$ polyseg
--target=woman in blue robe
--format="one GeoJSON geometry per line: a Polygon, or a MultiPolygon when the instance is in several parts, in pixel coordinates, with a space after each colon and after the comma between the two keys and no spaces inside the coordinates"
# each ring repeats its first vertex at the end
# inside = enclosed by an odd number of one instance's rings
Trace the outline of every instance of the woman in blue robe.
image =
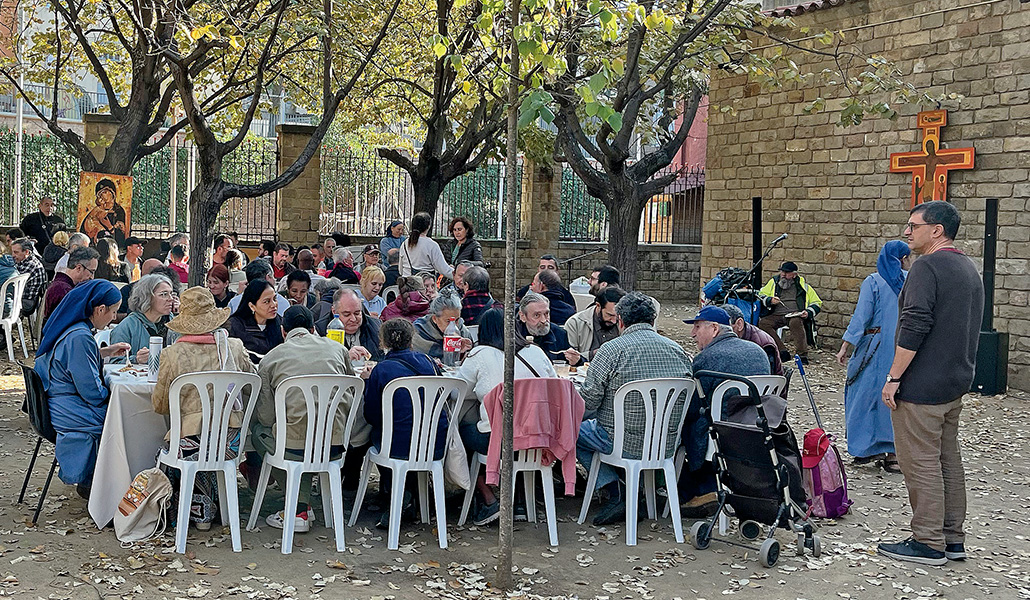
{"type": "Polygon", "coordinates": [[[881,458],[883,469],[900,474],[895,452],[890,409],[881,402],[881,390],[894,358],[896,329],[898,318],[898,297],[907,275],[903,262],[911,253],[906,243],[893,239],[882,248],[877,261],[877,271],[869,275],[862,283],[858,303],[852,316],[837,357],[839,363],[848,365],[845,392],[845,417],[848,451],[859,465],[881,458]],[[852,345],[854,350],[849,360],[846,353],[852,345]]]}
{"type": "Polygon", "coordinates": [[[107,411],[109,393],[103,378],[103,357],[126,351],[128,344],[113,344],[100,350],[93,336],[93,329],[105,329],[116,316],[122,293],[113,284],[104,280],[93,280],[76,285],[62,300],[44,327],[34,367],[42,382],[48,397],[52,423],[57,436],[55,453],[60,466],[59,477],[66,484],[77,484],[77,492],[87,499],[93,477],[99,444],[107,411]]]}

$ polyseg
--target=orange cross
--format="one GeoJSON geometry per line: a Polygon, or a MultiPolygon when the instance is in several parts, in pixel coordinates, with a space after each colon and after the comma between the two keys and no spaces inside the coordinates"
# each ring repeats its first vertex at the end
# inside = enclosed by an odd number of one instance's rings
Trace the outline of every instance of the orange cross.
{"type": "Polygon", "coordinates": [[[944,149],[940,148],[940,131],[947,123],[946,110],[941,110],[918,112],[917,125],[923,132],[922,149],[916,152],[894,153],[890,154],[890,172],[912,172],[912,207],[919,203],[935,200],[946,200],[948,171],[956,169],[971,169],[974,165],[974,148],[944,149]],[[929,186],[927,180],[928,176],[932,178],[929,186]]]}

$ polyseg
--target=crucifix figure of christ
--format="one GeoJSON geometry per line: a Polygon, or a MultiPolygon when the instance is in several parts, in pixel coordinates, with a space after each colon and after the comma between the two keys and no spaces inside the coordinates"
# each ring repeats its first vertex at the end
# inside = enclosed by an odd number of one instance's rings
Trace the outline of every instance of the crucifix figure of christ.
{"type": "Polygon", "coordinates": [[[912,174],[912,207],[919,203],[935,200],[947,200],[948,171],[958,169],[969,169],[974,167],[974,148],[944,149],[940,148],[940,130],[947,124],[946,111],[942,110],[919,112],[916,125],[923,130],[922,149],[916,152],[894,153],[890,155],[890,172],[908,172],[912,174]]]}

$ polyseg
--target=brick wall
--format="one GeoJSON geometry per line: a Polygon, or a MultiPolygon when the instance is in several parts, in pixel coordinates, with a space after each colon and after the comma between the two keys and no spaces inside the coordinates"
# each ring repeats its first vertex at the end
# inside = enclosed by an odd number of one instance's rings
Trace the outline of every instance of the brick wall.
{"type": "MultiPolygon", "coordinates": [[[[715,106],[734,106],[738,112],[710,111],[701,275],[705,280],[724,266],[748,267],[751,256],[750,197],[764,198],[763,226],[767,243],[782,232],[791,237],[771,254],[764,273],[767,279],[781,260],[794,260],[824,299],[823,340],[838,339],[851,315],[862,279],[875,270],[876,255],[885,241],[899,238],[910,205],[911,175],[888,173],[889,153],[919,150],[920,132],[915,126],[916,107],[905,108],[897,120],[873,119],[845,130],[835,126],[833,112],[805,115],[802,107],[817,96],[833,98],[832,90],[794,89],[764,93],[740,77],[714,79],[709,99],[715,106]]],[[[965,218],[957,245],[979,260],[982,250],[984,198],[1000,198],[995,328],[1010,333],[1009,383],[1019,389],[1030,389],[1030,336],[1030,182],[1030,41],[1030,4],[1009,0],[972,7],[972,1],[918,0],[901,3],[885,0],[866,0],[808,13],[794,19],[814,32],[844,30],[849,43],[857,44],[865,54],[881,54],[898,65],[907,81],[931,93],[957,93],[966,97],[948,110],[948,125],[941,132],[942,147],[975,147],[976,169],[950,172],[948,195],[965,218]]],[[[794,51],[790,57],[816,72],[831,65],[794,51]]]]}

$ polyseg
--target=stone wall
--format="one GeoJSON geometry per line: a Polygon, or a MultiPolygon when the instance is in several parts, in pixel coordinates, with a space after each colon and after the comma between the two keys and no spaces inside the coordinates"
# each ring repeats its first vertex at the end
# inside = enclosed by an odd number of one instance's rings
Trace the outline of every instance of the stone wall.
{"type": "MultiPolygon", "coordinates": [[[[637,289],[655,297],[661,301],[696,303],[699,296],[699,276],[701,256],[701,247],[696,245],[668,245],[652,244],[639,246],[637,289]]],[[[562,261],[601,248],[601,252],[572,263],[571,279],[581,276],[589,277],[591,268],[607,261],[607,253],[604,244],[577,242],[559,242],[556,256],[562,261]]],[[[505,242],[485,239],[481,243],[485,261],[491,263],[489,270],[492,282],[504,281],[505,242]]],[[[528,240],[519,240],[518,251],[521,258],[517,276],[518,287],[529,284],[538,265],[538,256],[531,253],[528,240]]],[[[379,237],[352,236],[353,245],[360,245],[379,242],[379,237]]],[[[568,285],[570,272],[567,265],[563,265],[559,270],[564,283],[568,285]]],[[[447,254],[448,241],[444,240],[441,244],[447,254]]]]}
{"type": "MultiPolygon", "coordinates": [[[[873,119],[847,129],[837,128],[833,111],[806,115],[803,106],[817,97],[833,98],[834,90],[794,87],[768,94],[738,76],[714,79],[709,97],[715,107],[734,106],[735,112],[710,111],[701,277],[706,279],[725,266],[749,267],[751,256],[751,196],[763,196],[765,243],[785,231],[791,237],[771,254],[763,275],[768,278],[781,260],[794,260],[824,299],[822,338],[835,347],[856,303],[861,280],[874,270],[877,254],[884,242],[899,237],[911,202],[911,174],[888,173],[889,153],[918,150],[921,133],[915,126],[917,107],[906,108],[897,120],[873,119]]],[[[974,258],[981,257],[985,198],[1000,198],[995,328],[1010,333],[1009,384],[1022,390],[1030,388],[1030,334],[1030,182],[1030,3],[1008,0],[992,3],[946,0],[863,0],[796,16],[797,25],[811,27],[812,32],[845,30],[849,44],[855,44],[866,54],[880,54],[897,63],[906,80],[929,93],[961,94],[965,99],[949,108],[948,123],[940,135],[943,148],[975,147],[976,169],[950,172],[948,195],[965,218],[957,244],[974,258]]],[[[815,72],[830,66],[809,54],[790,52],[792,59],[815,72]]]]}

